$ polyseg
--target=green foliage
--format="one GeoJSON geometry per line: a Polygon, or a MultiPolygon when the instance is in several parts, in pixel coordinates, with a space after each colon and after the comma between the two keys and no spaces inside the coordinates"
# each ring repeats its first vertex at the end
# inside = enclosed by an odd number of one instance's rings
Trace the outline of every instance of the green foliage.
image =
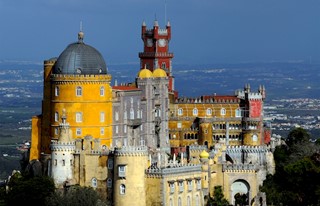
{"type": "Polygon", "coordinates": [[[274,153],[274,156],[276,164],[276,173],[273,175],[268,175],[262,186],[261,191],[266,192],[267,202],[270,205],[293,205],[297,206],[312,205],[320,205],[320,161],[319,146],[310,142],[307,132],[300,128],[294,129],[296,130],[291,131],[288,137],[290,139],[286,142],[289,142],[288,146],[283,146],[277,147],[274,153]]]}
{"type": "Polygon", "coordinates": [[[29,177],[27,178],[20,175],[16,173],[17,175],[13,175],[8,185],[10,189],[9,190],[6,197],[6,202],[8,206],[13,205],[13,206],[20,205],[32,205],[37,206],[37,205],[41,206],[45,205],[45,199],[49,196],[55,192],[55,186],[53,181],[50,177],[44,176],[29,177]]]}
{"type": "Polygon", "coordinates": [[[229,202],[225,199],[222,189],[222,186],[216,186],[215,185],[214,190],[213,198],[210,197],[208,201],[207,206],[229,206],[229,202]]]}
{"type": "Polygon", "coordinates": [[[99,202],[99,196],[97,192],[92,188],[91,187],[87,187],[73,186],[64,191],[65,192],[58,191],[48,198],[47,199],[46,206],[66,206],[75,205],[80,206],[97,205],[99,202]]]}

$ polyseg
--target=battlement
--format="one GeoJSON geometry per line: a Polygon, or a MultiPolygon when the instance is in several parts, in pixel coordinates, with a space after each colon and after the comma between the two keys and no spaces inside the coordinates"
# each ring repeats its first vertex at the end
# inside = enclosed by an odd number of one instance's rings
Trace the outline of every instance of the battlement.
{"type": "MultiPolygon", "coordinates": [[[[259,100],[259,101],[263,99],[263,97],[261,93],[259,92],[249,92],[248,97],[249,100],[259,100]]],[[[245,93],[247,92],[243,91],[239,91],[235,94],[237,94],[238,98],[243,99],[245,99],[245,93]]]]}
{"type": "Polygon", "coordinates": [[[168,30],[166,29],[158,29],[158,34],[161,35],[167,35],[168,34],[168,30]]]}
{"type": "Polygon", "coordinates": [[[170,164],[167,167],[163,168],[150,168],[145,170],[146,175],[151,175],[149,176],[155,175],[162,176],[169,175],[173,175],[187,173],[197,172],[201,172],[201,165],[195,164],[190,164],[192,163],[186,164],[179,164],[171,163],[173,164],[168,163],[170,164]]]}
{"type": "Polygon", "coordinates": [[[54,151],[75,151],[75,143],[74,141],[70,142],[53,141],[51,141],[51,150],[54,151]]]}
{"type": "Polygon", "coordinates": [[[237,146],[229,146],[231,145],[227,146],[226,151],[228,153],[237,153],[239,152],[254,153],[267,152],[268,150],[266,146],[249,146],[245,145],[237,146]]]}
{"type": "Polygon", "coordinates": [[[165,52],[139,52],[139,58],[146,57],[155,57],[153,58],[166,57],[173,58],[174,54],[173,56],[173,53],[165,52]]]}
{"type": "Polygon", "coordinates": [[[252,173],[258,171],[258,167],[256,165],[252,164],[223,164],[222,167],[222,171],[228,172],[232,172],[232,173],[236,172],[247,173],[252,173]]]}
{"type": "Polygon", "coordinates": [[[146,146],[132,147],[130,146],[128,147],[114,148],[114,154],[117,156],[146,156],[148,155],[148,151],[146,146]]]}
{"type": "Polygon", "coordinates": [[[221,104],[222,103],[232,103],[236,104],[240,103],[240,99],[236,98],[238,97],[230,96],[223,96],[225,97],[219,96],[200,96],[202,97],[194,98],[190,98],[186,97],[178,98],[176,99],[175,103],[190,103],[197,104],[210,103],[214,104],[215,103],[221,104]]]}
{"type": "Polygon", "coordinates": [[[105,75],[84,75],[78,74],[80,75],[70,74],[71,75],[65,74],[52,74],[51,77],[52,80],[55,81],[79,81],[79,78],[81,78],[81,81],[85,81],[83,82],[90,81],[95,81],[100,82],[98,81],[110,82],[112,77],[109,74],[105,75]]]}

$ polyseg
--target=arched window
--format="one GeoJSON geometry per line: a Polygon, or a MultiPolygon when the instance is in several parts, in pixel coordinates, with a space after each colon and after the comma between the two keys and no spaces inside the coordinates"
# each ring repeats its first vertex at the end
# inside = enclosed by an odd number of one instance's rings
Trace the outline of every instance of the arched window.
{"type": "Polygon", "coordinates": [[[241,117],[241,109],[239,108],[235,110],[235,117],[241,117]]]}
{"type": "Polygon", "coordinates": [[[104,86],[101,86],[100,89],[100,96],[104,96],[105,95],[105,91],[104,86]]]}
{"type": "Polygon", "coordinates": [[[82,112],[76,112],[76,122],[79,123],[83,121],[82,114],[82,112]]]}
{"type": "Polygon", "coordinates": [[[97,186],[97,179],[96,178],[92,178],[91,180],[91,184],[93,188],[96,188],[97,186]]]}
{"type": "Polygon", "coordinates": [[[178,109],[178,114],[179,116],[183,115],[183,109],[181,108],[178,109]]]}
{"type": "Polygon", "coordinates": [[[123,195],[125,194],[125,190],[126,188],[124,184],[121,184],[120,187],[120,194],[123,195]]]}
{"type": "Polygon", "coordinates": [[[56,86],[55,89],[55,96],[59,96],[60,90],[58,86],[56,86]]]}
{"type": "Polygon", "coordinates": [[[115,112],[115,120],[118,121],[119,119],[119,113],[117,112],[115,112]]]}
{"type": "Polygon", "coordinates": [[[76,96],[82,96],[82,87],[81,86],[77,86],[76,89],[76,96]]]}
{"type": "Polygon", "coordinates": [[[206,115],[212,115],[212,109],[210,108],[209,107],[206,111],[206,115]]]}
{"type": "Polygon", "coordinates": [[[109,178],[107,180],[107,186],[108,188],[112,188],[112,180],[113,179],[109,178]]]}
{"type": "Polygon", "coordinates": [[[182,201],[180,196],[178,199],[178,206],[182,206],[182,201]]]}
{"type": "Polygon", "coordinates": [[[134,109],[132,108],[130,108],[130,119],[134,119],[134,109]]]}
{"type": "Polygon", "coordinates": [[[104,122],[105,120],[105,113],[104,112],[100,112],[100,122],[104,122]]]}
{"type": "Polygon", "coordinates": [[[162,62],[161,67],[162,69],[166,69],[166,63],[164,62],[162,62]]]}
{"type": "Polygon", "coordinates": [[[221,108],[220,113],[220,114],[224,116],[225,114],[226,116],[226,109],[225,108],[221,108]]]}
{"type": "Polygon", "coordinates": [[[198,115],[198,110],[199,109],[195,108],[193,110],[193,115],[198,115]]]}
{"type": "Polygon", "coordinates": [[[55,122],[58,122],[59,120],[59,114],[56,110],[55,114],[54,119],[55,117],[55,122]]]}
{"type": "Polygon", "coordinates": [[[187,206],[191,206],[191,200],[189,195],[187,198],[187,206]]]}

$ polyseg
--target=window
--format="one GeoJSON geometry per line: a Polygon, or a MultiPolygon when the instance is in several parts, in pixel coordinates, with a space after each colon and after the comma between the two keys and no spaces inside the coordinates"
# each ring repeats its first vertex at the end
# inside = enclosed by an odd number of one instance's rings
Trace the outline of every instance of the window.
{"type": "Polygon", "coordinates": [[[81,128],[77,128],[76,131],[76,135],[79,136],[82,134],[81,128]]]}
{"type": "Polygon", "coordinates": [[[155,111],[155,117],[161,117],[161,110],[158,108],[156,108],[155,111]]]}
{"type": "Polygon", "coordinates": [[[108,188],[112,188],[112,180],[113,179],[109,178],[107,180],[107,186],[108,188]]]}
{"type": "Polygon", "coordinates": [[[55,89],[55,96],[59,96],[60,90],[58,86],[56,86],[55,89]]]}
{"type": "Polygon", "coordinates": [[[57,159],[54,160],[54,165],[57,166],[57,159]]]}
{"type": "Polygon", "coordinates": [[[124,165],[118,165],[118,169],[119,177],[126,177],[126,166],[124,165]]]}
{"type": "Polygon", "coordinates": [[[130,119],[134,119],[134,109],[132,108],[130,108],[130,119]]]}
{"type": "Polygon", "coordinates": [[[226,109],[224,108],[223,107],[220,111],[221,116],[222,115],[226,115],[226,109]]]}
{"type": "Polygon", "coordinates": [[[183,115],[183,109],[179,108],[178,111],[178,115],[180,115],[178,116],[183,115]]]}
{"type": "Polygon", "coordinates": [[[91,184],[93,188],[96,188],[97,186],[97,179],[96,178],[92,178],[91,180],[91,184]]]}
{"type": "Polygon", "coordinates": [[[169,183],[170,191],[170,193],[174,193],[175,189],[175,185],[174,182],[170,182],[172,183],[169,183]]]}
{"type": "Polygon", "coordinates": [[[208,115],[212,115],[212,109],[210,108],[209,107],[206,111],[207,116],[208,115]]]}
{"type": "Polygon", "coordinates": [[[179,192],[183,192],[184,188],[183,181],[179,181],[178,183],[179,187],[179,192]]]}
{"type": "Polygon", "coordinates": [[[113,169],[113,159],[109,159],[108,162],[108,169],[113,169]]]}
{"type": "Polygon", "coordinates": [[[195,206],[199,206],[200,205],[199,196],[200,195],[196,195],[195,202],[196,203],[195,206]]]}
{"type": "Polygon", "coordinates": [[[193,110],[193,115],[198,115],[198,110],[199,109],[195,108],[193,110]]]}
{"type": "Polygon", "coordinates": [[[178,206],[182,206],[182,201],[180,196],[178,199],[178,206]]]}
{"type": "Polygon", "coordinates": [[[65,166],[65,160],[62,160],[62,166],[65,166]]]}
{"type": "Polygon", "coordinates": [[[237,117],[241,117],[241,109],[239,108],[235,110],[235,116],[237,117]]]}
{"type": "Polygon", "coordinates": [[[73,160],[70,160],[70,166],[74,165],[73,164],[73,160]]]}
{"type": "Polygon", "coordinates": [[[181,128],[182,126],[181,122],[178,122],[177,124],[177,128],[181,128]]]}
{"type": "Polygon", "coordinates": [[[192,180],[188,180],[188,191],[192,191],[193,187],[192,189],[192,180]]]}
{"type": "Polygon", "coordinates": [[[115,120],[118,121],[119,119],[119,113],[117,112],[115,112],[115,120]]]}
{"type": "Polygon", "coordinates": [[[127,125],[124,125],[124,133],[127,133],[127,125]]]}
{"type": "Polygon", "coordinates": [[[100,128],[100,135],[104,135],[104,128],[100,128]]]}
{"type": "Polygon", "coordinates": [[[115,133],[118,134],[118,129],[119,131],[117,124],[115,127],[115,133]]]}
{"type": "Polygon", "coordinates": [[[126,185],[122,184],[120,186],[120,194],[123,195],[125,194],[125,186],[126,185]]]}
{"type": "Polygon", "coordinates": [[[59,134],[59,130],[60,129],[56,128],[54,129],[55,135],[58,135],[59,134]]]}
{"type": "Polygon", "coordinates": [[[105,91],[104,86],[101,86],[100,89],[100,96],[104,96],[105,95],[105,91]]]}
{"type": "Polygon", "coordinates": [[[196,181],[197,186],[197,190],[200,190],[201,188],[201,181],[202,180],[198,179],[196,181]]]}
{"type": "Polygon", "coordinates": [[[187,198],[187,206],[191,206],[191,199],[189,195],[187,198]]]}
{"type": "Polygon", "coordinates": [[[59,114],[56,110],[54,118],[56,123],[57,122],[59,121],[59,114]]]}
{"type": "Polygon", "coordinates": [[[82,87],[81,86],[77,86],[76,89],[76,96],[82,96],[82,87]]]}
{"type": "Polygon", "coordinates": [[[127,111],[124,111],[124,118],[126,121],[127,117],[127,111]]]}
{"type": "Polygon", "coordinates": [[[137,110],[137,118],[140,119],[141,118],[140,115],[141,114],[139,110],[137,110]]]}
{"type": "Polygon", "coordinates": [[[100,112],[100,122],[104,122],[105,120],[105,113],[104,112],[100,112]]]}
{"type": "Polygon", "coordinates": [[[166,69],[166,63],[164,62],[162,62],[161,67],[162,69],[166,69]]]}
{"type": "Polygon", "coordinates": [[[82,122],[82,112],[76,112],[76,122],[78,123],[82,122]]]}

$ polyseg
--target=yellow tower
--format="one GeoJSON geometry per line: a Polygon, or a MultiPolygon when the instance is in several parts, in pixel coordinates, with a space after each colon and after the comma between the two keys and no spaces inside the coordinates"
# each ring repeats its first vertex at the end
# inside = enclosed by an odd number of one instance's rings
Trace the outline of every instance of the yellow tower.
{"type": "Polygon", "coordinates": [[[110,147],[112,140],[112,90],[110,85],[111,77],[107,72],[107,68],[104,60],[99,51],[83,42],[84,32],[79,32],[77,42],[68,45],[56,60],[52,59],[45,62],[44,69],[44,89],[43,96],[42,115],[33,118],[32,131],[32,141],[34,144],[31,148],[30,160],[35,159],[39,159],[41,153],[50,154],[50,144],[52,139],[57,139],[59,134],[59,124],[62,113],[62,111],[66,111],[66,115],[71,129],[73,138],[77,139],[89,135],[94,138],[99,139],[103,148],[110,147]]]}

